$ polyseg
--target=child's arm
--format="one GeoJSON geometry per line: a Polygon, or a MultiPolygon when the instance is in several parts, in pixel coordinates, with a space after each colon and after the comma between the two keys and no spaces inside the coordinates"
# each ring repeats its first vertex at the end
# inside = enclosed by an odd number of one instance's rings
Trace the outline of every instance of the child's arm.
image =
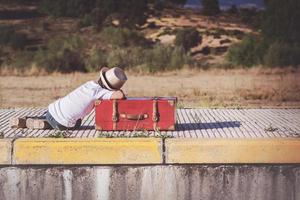
{"type": "Polygon", "coordinates": [[[126,98],[125,95],[122,90],[119,90],[115,91],[112,95],[110,99],[125,99],[126,98]]]}

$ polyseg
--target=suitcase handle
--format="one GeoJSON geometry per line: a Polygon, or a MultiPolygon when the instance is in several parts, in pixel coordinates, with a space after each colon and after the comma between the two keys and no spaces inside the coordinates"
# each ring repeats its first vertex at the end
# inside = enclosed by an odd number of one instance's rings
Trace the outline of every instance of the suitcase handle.
{"type": "Polygon", "coordinates": [[[126,114],[122,113],[121,115],[120,113],[120,118],[130,120],[143,120],[149,117],[148,116],[147,114],[136,114],[138,115],[132,114],[126,114]]]}

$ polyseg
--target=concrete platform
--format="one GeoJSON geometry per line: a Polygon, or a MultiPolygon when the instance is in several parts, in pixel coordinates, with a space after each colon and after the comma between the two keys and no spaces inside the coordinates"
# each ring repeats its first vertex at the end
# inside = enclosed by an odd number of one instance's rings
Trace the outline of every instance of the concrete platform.
{"type": "Polygon", "coordinates": [[[135,132],[97,132],[94,128],[94,113],[84,119],[83,127],[79,130],[67,132],[67,138],[45,138],[59,132],[52,130],[46,130],[12,129],[8,127],[9,117],[26,115],[39,116],[46,110],[42,109],[0,109],[0,133],[4,139],[0,139],[0,199],[7,200],[13,199],[17,200],[50,199],[56,200],[75,199],[97,199],[164,200],[172,199],[183,200],[211,200],[238,200],[242,199],[257,200],[300,200],[300,109],[177,109],[178,122],[175,131],[158,133],[152,132],[142,132],[144,136],[158,136],[162,138],[96,138],[104,134],[110,137],[116,136],[134,136],[135,132]],[[165,139],[164,135],[173,136],[165,139]]]}
{"type": "MultiPolygon", "coordinates": [[[[164,135],[176,138],[300,138],[300,109],[177,109],[177,123],[175,131],[162,131],[161,133],[149,132],[142,132],[143,136],[157,136],[164,135]]],[[[41,130],[19,129],[13,129],[8,126],[8,122],[11,117],[34,116],[40,116],[45,112],[45,108],[19,108],[15,109],[0,109],[0,134],[7,138],[32,137],[46,137],[57,132],[54,130],[41,130]]],[[[128,131],[114,131],[110,132],[102,131],[98,131],[94,129],[94,114],[93,112],[83,120],[83,125],[79,130],[69,131],[64,134],[68,137],[85,138],[95,138],[102,134],[108,137],[124,137],[131,136],[136,133],[128,131]]]]}
{"type": "Polygon", "coordinates": [[[104,165],[144,164],[234,164],[260,164],[264,163],[271,164],[300,164],[300,109],[177,109],[177,123],[175,131],[156,132],[134,131],[121,131],[103,132],[94,130],[94,113],[92,113],[83,120],[83,126],[78,130],[64,132],[52,130],[11,129],[8,125],[9,117],[38,116],[43,114],[46,109],[2,109],[0,117],[0,132],[3,138],[0,142],[0,165],[56,165],[99,164],[104,165]]]}

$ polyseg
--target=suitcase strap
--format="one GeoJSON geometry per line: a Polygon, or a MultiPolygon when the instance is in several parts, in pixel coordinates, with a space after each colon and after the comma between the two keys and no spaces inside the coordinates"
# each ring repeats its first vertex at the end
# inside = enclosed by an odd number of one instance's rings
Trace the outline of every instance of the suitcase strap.
{"type": "Polygon", "coordinates": [[[158,108],[157,103],[157,99],[154,99],[153,102],[153,112],[152,119],[154,123],[153,124],[153,128],[156,132],[157,128],[157,122],[159,121],[158,108]]]}
{"type": "Polygon", "coordinates": [[[118,116],[117,100],[113,100],[113,114],[112,118],[113,124],[113,130],[116,130],[117,128],[117,122],[119,121],[118,116]]]}

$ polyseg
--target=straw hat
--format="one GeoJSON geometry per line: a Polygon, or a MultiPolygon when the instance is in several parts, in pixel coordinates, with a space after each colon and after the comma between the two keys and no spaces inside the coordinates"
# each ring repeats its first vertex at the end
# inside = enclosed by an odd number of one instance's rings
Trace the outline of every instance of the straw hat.
{"type": "Polygon", "coordinates": [[[127,78],[124,71],[120,68],[119,67],[115,67],[110,69],[106,67],[105,67],[101,69],[100,74],[100,78],[105,87],[110,90],[119,90],[123,85],[126,82],[127,78]]]}

